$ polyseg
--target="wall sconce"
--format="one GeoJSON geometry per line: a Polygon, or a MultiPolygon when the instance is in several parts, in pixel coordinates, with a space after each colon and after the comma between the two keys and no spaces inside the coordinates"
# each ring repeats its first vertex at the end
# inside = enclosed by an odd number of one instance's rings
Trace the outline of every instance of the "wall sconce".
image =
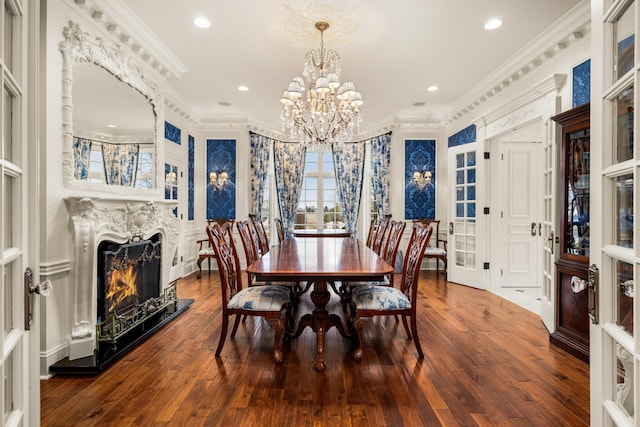
{"type": "Polygon", "coordinates": [[[175,172],[169,172],[165,174],[165,184],[169,185],[173,185],[177,184],[177,173],[175,172]]]}
{"type": "Polygon", "coordinates": [[[229,179],[229,174],[225,171],[221,171],[219,172],[210,172],[209,177],[210,185],[215,189],[219,191],[224,190],[227,184],[229,179]]]}
{"type": "Polygon", "coordinates": [[[432,172],[429,170],[422,171],[415,171],[413,174],[412,179],[415,186],[418,190],[423,190],[432,185],[432,172]]]}

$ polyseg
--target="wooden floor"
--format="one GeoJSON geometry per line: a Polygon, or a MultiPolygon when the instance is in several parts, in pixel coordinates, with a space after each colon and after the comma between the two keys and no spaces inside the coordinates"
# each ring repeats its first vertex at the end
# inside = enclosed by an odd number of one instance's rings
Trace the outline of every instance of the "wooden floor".
{"type": "Polygon", "coordinates": [[[421,274],[418,326],[425,358],[419,361],[413,342],[407,340],[403,327],[391,317],[370,322],[366,329],[366,347],[363,361],[357,365],[351,358],[350,343],[333,328],[327,335],[327,370],[318,374],[313,368],[316,346],[314,333],[309,329],[285,346],[285,362],[277,366],[271,361],[273,333],[265,321],[249,318],[239,329],[235,339],[228,338],[220,358],[214,357],[221,321],[218,275],[215,271],[208,275],[205,270],[200,281],[193,275],[178,281],[179,298],[195,298],[195,303],[182,315],[96,377],[55,377],[41,382],[42,426],[261,426],[577,426],[589,424],[589,366],[548,343],[548,334],[538,316],[490,293],[446,282],[430,271],[421,274]]]}

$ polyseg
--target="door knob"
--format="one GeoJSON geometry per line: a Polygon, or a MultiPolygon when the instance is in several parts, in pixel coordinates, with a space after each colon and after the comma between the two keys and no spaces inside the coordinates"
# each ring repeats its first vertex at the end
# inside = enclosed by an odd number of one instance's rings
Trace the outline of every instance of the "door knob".
{"type": "Polygon", "coordinates": [[[50,280],[48,279],[37,285],[33,285],[33,273],[31,269],[27,267],[24,274],[25,306],[25,330],[30,330],[33,319],[32,306],[32,294],[36,293],[43,296],[49,296],[52,290],[52,285],[50,280]]]}

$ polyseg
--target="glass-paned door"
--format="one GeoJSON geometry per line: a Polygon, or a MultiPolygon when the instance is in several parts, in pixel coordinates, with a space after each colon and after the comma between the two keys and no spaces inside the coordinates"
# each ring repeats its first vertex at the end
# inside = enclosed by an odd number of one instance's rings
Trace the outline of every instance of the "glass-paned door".
{"type": "Polygon", "coordinates": [[[640,407],[640,399],[637,386],[640,358],[640,339],[635,333],[639,310],[634,288],[636,277],[640,273],[639,226],[633,215],[639,199],[634,195],[640,181],[640,161],[637,147],[635,111],[636,88],[639,76],[635,34],[638,30],[638,1],[633,1],[604,2],[593,10],[601,14],[592,22],[597,24],[596,33],[605,35],[593,45],[592,80],[593,84],[591,110],[591,202],[590,217],[591,233],[590,264],[599,268],[599,279],[597,290],[597,308],[591,313],[595,316],[590,328],[590,355],[591,383],[601,385],[592,389],[591,402],[591,425],[640,425],[637,411],[640,407]]]}
{"type": "Polygon", "coordinates": [[[448,156],[449,166],[449,182],[455,184],[450,187],[453,195],[450,199],[450,206],[449,211],[453,213],[453,217],[447,225],[449,235],[448,244],[448,280],[454,282],[476,287],[482,286],[482,280],[478,280],[477,271],[482,268],[482,261],[479,256],[480,248],[477,241],[478,227],[478,214],[477,216],[479,190],[477,152],[478,142],[449,148],[448,156]]]}
{"type": "MultiPolygon", "coordinates": [[[[35,113],[30,108],[30,99],[38,90],[35,78],[29,74],[32,64],[27,59],[30,50],[35,49],[37,21],[37,3],[17,0],[3,2],[0,19],[3,24],[0,46],[0,75],[2,94],[0,101],[0,131],[3,135],[0,146],[0,233],[2,246],[0,254],[0,376],[2,383],[0,390],[0,426],[18,426],[39,425],[39,386],[38,381],[39,351],[38,300],[34,298],[34,317],[30,333],[25,318],[25,289],[23,277],[26,267],[37,265],[37,255],[28,249],[38,234],[37,216],[37,199],[28,197],[30,182],[36,178],[28,173],[36,170],[30,164],[37,139],[38,122],[35,113]],[[26,88],[29,84],[29,97],[26,96],[26,88]]],[[[35,280],[39,279],[37,268],[33,276],[35,280]]]]}

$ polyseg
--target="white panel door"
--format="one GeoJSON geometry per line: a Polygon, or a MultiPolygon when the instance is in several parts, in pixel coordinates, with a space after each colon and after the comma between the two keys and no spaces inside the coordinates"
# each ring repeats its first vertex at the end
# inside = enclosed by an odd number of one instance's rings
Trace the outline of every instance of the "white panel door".
{"type": "Polygon", "coordinates": [[[496,203],[492,204],[494,223],[492,235],[495,242],[491,248],[497,252],[492,258],[491,269],[492,273],[491,288],[526,287],[539,287],[539,268],[541,223],[539,219],[538,179],[538,143],[530,142],[513,142],[501,141],[499,145],[499,158],[496,163],[498,168],[497,177],[492,189],[496,203]]]}
{"type": "MultiPolygon", "coordinates": [[[[39,425],[39,354],[38,317],[32,318],[31,333],[26,316],[25,298],[31,298],[33,302],[32,312],[37,316],[38,300],[25,291],[25,270],[29,267],[37,267],[37,251],[28,249],[36,247],[38,234],[37,199],[36,148],[39,126],[36,98],[38,86],[35,63],[37,56],[38,2],[6,0],[0,14],[0,22],[3,22],[0,45],[0,75],[2,94],[0,102],[0,241],[2,245],[0,255],[0,368],[2,383],[0,390],[0,426],[24,426],[39,425]]],[[[38,269],[34,268],[32,276],[36,285],[38,278],[38,269]]]]}

